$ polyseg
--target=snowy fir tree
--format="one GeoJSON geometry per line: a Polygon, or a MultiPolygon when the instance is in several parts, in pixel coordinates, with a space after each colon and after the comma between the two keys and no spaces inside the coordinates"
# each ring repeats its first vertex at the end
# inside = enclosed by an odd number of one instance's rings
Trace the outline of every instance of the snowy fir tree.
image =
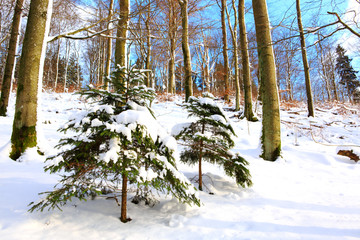
{"type": "Polygon", "coordinates": [[[56,155],[47,159],[48,165],[45,169],[51,173],[63,173],[62,178],[53,191],[42,193],[47,196],[36,203],[32,203],[29,211],[60,208],[73,198],[85,200],[92,196],[100,195],[104,192],[117,192],[121,189],[121,205],[116,197],[114,197],[121,207],[121,222],[129,221],[126,211],[127,201],[127,189],[129,184],[140,189],[152,189],[171,194],[180,201],[184,203],[200,205],[196,189],[183,174],[178,171],[175,164],[176,158],[174,153],[176,148],[176,140],[171,136],[158,124],[151,111],[149,105],[155,96],[155,92],[141,84],[145,77],[145,71],[133,69],[120,68],[114,73],[110,82],[116,85],[117,91],[113,93],[105,90],[91,89],[79,93],[90,100],[91,104],[90,108],[77,115],[59,130],[63,132],[71,131],[75,135],[60,140],[58,147],[61,151],[56,155]]]}
{"type": "Polygon", "coordinates": [[[180,157],[183,162],[190,164],[198,164],[199,170],[199,190],[203,190],[202,177],[202,161],[218,164],[223,167],[227,175],[235,178],[237,183],[243,187],[252,186],[251,176],[247,168],[248,162],[240,156],[230,151],[234,144],[232,137],[236,135],[228,119],[221,108],[215,103],[211,94],[207,93],[200,98],[190,97],[189,102],[184,104],[184,108],[188,111],[188,117],[195,117],[195,121],[180,125],[174,127],[173,133],[180,143],[186,147],[180,157]]]}
{"type": "Polygon", "coordinates": [[[338,45],[336,49],[336,52],[338,56],[336,60],[337,61],[336,66],[337,73],[338,73],[340,77],[340,81],[339,83],[346,86],[348,92],[348,96],[349,98],[354,97],[354,93],[358,91],[354,91],[359,87],[360,87],[360,83],[356,75],[358,73],[353,68],[351,64],[352,59],[350,59],[346,54],[345,56],[346,51],[344,48],[339,45],[338,45]]]}

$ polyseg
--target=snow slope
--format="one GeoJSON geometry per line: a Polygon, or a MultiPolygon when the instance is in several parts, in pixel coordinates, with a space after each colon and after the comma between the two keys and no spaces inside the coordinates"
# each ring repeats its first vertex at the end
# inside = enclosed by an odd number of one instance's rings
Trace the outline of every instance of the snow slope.
{"type": "MultiPolygon", "coordinates": [[[[22,159],[21,163],[12,161],[8,156],[14,108],[14,96],[10,104],[10,117],[0,117],[0,239],[8,240],[17,239],[146,239],[280,239],[288,240],[297,239],[360,239],[360,163],[356,163],[345,157],[336,155],[338,145],[360,145],[359,114],[340,105],[329,109],[317,109],[316,118],[308,119],[304,108],[292,108],[281,111],[282,121],[282,158],[275,162],[266,162],[259,158],[261,150],[259,146],[261,122],[253,123],[232,118],[237,135],[235,151],[239,153],[249,161],[254,186],[249,189],[241,189],[216,166],[204,163],[203,169],[206,191],[200,193],[202,207],[192,207],[180,204],[175,200],[161,194],[157,196],[161,203],[152,208],[142,205],[128,204],[128,215],[134,220],[125,224],[119,222],[120,210],[115,201],[100,197],[86,202],[72,201],[61,211],[27,213],[28,204],[38,199],[38,193],[50,190],[56,184],[58,177],[43,172],[44,161],[45,157],[37,155],[35,150],[28,151],[22,159]]],[[[86,108],[84,102],[76,96],[69,94],[44,93],[42,97],[41,132],[41,146],[48,154],[62,136],[56,131],[76,110],[86,108]]],[[[180,100],[153,104],[154,111],[161,125],[170,132],[174,125],[187,121],[187,115],[177,104],[180,100]]],[[[179,163],[179,169],[189,178],[196,176],[198,166],[187,166],[179,163]]],[[[229,117],[233,116],[234,112],[227,112],[229,117]]]]}

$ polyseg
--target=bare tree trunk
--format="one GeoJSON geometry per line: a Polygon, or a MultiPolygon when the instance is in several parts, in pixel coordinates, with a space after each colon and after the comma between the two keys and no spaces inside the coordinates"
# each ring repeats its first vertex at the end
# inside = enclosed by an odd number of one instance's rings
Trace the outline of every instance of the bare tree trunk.
{"type": "Polygon", "coordinates": [[[191,57],[188,38],[188,11],[187,13],[188,5],[188,0],[178,0],[181,8],[182,26],[182,47],[184,59],[185,81],[185,101],[187,102],[190,96],[193,96],[193,91],[191,61],[191,57]]]}
{"type": "MultiPolygon", "coordinates": [[[[112,48],[112,38],[107,38],[107,45],[106,54],[107,56],[105,70],[105,83],[104,81],[105,89],[108,90],[109,88],[108,79],[110,79],[111,70],[111,66],[112,48]]],[[[109,19],[110,21],[112,20],[114,4],[114,0],[112,0],[110,1],[109,10],[109,19]]],[[[107,34],[110,36],[112,36],[113,32],[114,31],[110,30],[110,22],[109,25],[108,26],[109,30],[107,34]]]]}
{"type": "Polygon", "coordinates": [[[11,31],[7,57],[4,71],[4,75],[2,83],[1,91],[0,104],[0,116],[6,116],[9,99],[10,93],[11,91],[12,81],[14,77],[15,66],[16,58],[15,58],[17,50],[19,35],[20,26],[21,24],[22,8],[24,0],[17,0],[16,2],[11,31]]]}
{"type": "MultiPolygon", "coordinates": [[[[150,0],[147,6],[147,18],[145,23],[147,32],[147,37],[146,42],[147,48],[147,52],[145,64],[145,69],[151,70],[151,50],[152,52],[151,43],[151,38],[150,33],[151,35],[150,22],[151,3],[150,0]]],[[[151,73],[150,71],[146,73],[147,78],[146,81],[148,87],[153,87],[154,84],[153,83],[151,77],[151,73]]]]}
{"type": "Polygon", "coordinates": [[[228,48],[227,43],[227,34],[226,27],[225,16],[226,0],[221,0],[221,18],[222,36],[223,48],[224,68],[224,81],[225,91],[224,98],[225,102],[228,102],[229,100],[229,63],[227,51],[228,48]]]}
{"type": "Polygon", "coordinates": [[[300,35],[301,49],[303,62],[305,78],[306,90],[307,95],[308,111],[308,116],[314,116],[313,96],[312,95],[311,84],[310,77],[308,60],[307,59],[306,46],[304,34],[301,17],[300,0],[296,0],[297,17],[298,21],[298,26],[300,35]]]}
{"type": "Polygon", "coordinates": [[[263,152],[261,157],[266,160],[275,161],[280,156],[281,148],[280,120],[279,99],[276,77],[276,70],[270,30],[270,25],[268,15],[266,0],[252,0],[253,5],[256,34],[258,53],[260,74],[261,90],[261,96],[263,104],[262,135],[262,144],[263,152]]]}
{"type": "Polygon", "coordinates": [[[42,81],[43,68],[46,46],[45,39],[48,33],[49,26],[49,22],[51,18],[51,10],[52,0],[32,0],[30,4],[30,8],[20,61],[19,77],[15,110],[15,115],[13,124],[13,128],[11,140],[12,146],[10,157],[15,160],[19,158],[24,151],[28,148],[35,147],[37,144],[37,134],[36,130],[37,120],[37,106],[39,86],[40,85],[39,81],[42,81]]]}
{"type": "Polygon", "coordinates": [[[286,56],[287,66],[287,72],[286,83],[288,95],[288,100],[293,101],[292,85],[291,80],[291,60],[289,56],[289,55],[286,56]]]}
{"type": "Polygon", "coordinates": [[[239,0],[238,11],[239,15],[239,19],[240,43],[241,54],[242,64],[242,75],[244,87],[244,117],[249,121],[257,121],[257,119],[254,115],[252,107],[252,87],[250,69],[250,62],[248,50],[248,42],[246,29],[245,14],[245,0],[239,0]]]}
{"type": "Polygon", "coordinates": [[[336,72],[335,67],[334,58],[331,57],[333,56],[329,56],[330,64],[332,65],[330,65],[331,67],[330,72],[331,76],[330,74],[330,80],[333,88],[335,100],[338,101],[339,101],[338,91],[337,90],[337,86],[335,80],[335,70],[336,72]]]}
{"type": "Polygon", "coordinates": [[[66,42],[66,55],[65,57],[66,61],[65,66],[64,81],[63,92],[67,92],[67,78],[68,68],[70,56],[70,43],[68,39],[66,42]]]}
{"type": "Polygon", "coordinates": [[[233,49],[234,67],[234,77],[236,93],[235,106],[235,110],[238,111],[240,110],[240,99],[241,95],[240,88],[239,69],[238,54],[238,48],[237,29],[237,11],[236,9],[234,0],[232,0],[232,6],[234,13],[235,23],[233,28],[232,26],[229,13],[226,4],[225,7],[226,13],[230,30],[232,38],[234,51],[233,49]]]}
{"type": "Polygon", "coordinates": [[[168,88],[168,92],[171,94],[175,94],[176,89],[175,82],[175,64],[176,38],[176,34],[175,13],[175,9],[174,2],[170,0],[169,28],[169,32],[170,50],[170,54],[168,74],[168,82],[169,87],[168,88]]]}
{"type": "Polygon", "coordinates": [[[329,78],[329,74],[326,68],[326,65],[324,57],[324,53],[321,41],[318,42],[318,48],[317,49],[320,56],[320,59],[321,69],[319,69],[319,71],[320,75],[324,81],[326,90],[327,97],[328,101],[330,101],[332,100],[330,86],[329,78]]]}
{"type": "Polygon", "coordinates": [[[57,54],[56,65],[55,74],[54,89],[55,93],[57,91],[57,87],[59,76],[59,69],[60,57],[60,53],[61,39],[59,39],[58,42],[57,54]]]}
{"type": "Polygon", "coordinates": [[[118,22],[117,33],[117,37],[115,49],[115,64],[118,65],[122,66],[126,66],[126,44],[127,32],[129,21],[130,8],[130,4],[129,0],[121,0],[119,1],[120,9],[120,18],[118,22]]]}

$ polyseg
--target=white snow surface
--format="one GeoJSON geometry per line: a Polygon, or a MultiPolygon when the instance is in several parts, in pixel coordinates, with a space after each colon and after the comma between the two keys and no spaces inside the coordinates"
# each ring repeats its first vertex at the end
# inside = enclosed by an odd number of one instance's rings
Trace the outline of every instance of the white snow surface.
{"type": "MultiPolygon", "coordinates": [[[[128,202],[128,216],[133,220],[125,224],[119,221],[120,210],[115,201],[101,197],[85,202],[71,201],[61,211],[57,210],[31,213],[27,212],[29,203],[39,199],[38,193],[51,190],[60,177],[43,172],[45,156],[38,156],[36,149],[28,149],[19,163],[12,161],[8,156],[14,109],[14,98],[13,93],[10,100],[9,116],[0,118],[0,239],[8,240],[65,239],[120,239],[138,240],[147,239],[240,239],[289,240],[298,239],[349,240],[360,239],[360,164],[336,154],[340,145],[350,147],[358,154],[360,144],[359,111],[349,111],[340,106],[316,111],[316,118],[307,119],[306,108],[293,108],[281,111],[282,125],[282,157],[275,162],[268,162],[259,158],[261,151],[259,144],[261,122],[254,123],[231,118],[237,136],[234,151],[249,161],[254,186],[248,189],[241,188],[217,166],[203,163],[205,189],[198,194],[202,203],[201,207],[183,205],[176,200],[162,194],[157,196],[160,202],[152,208],[128,202]]],[[[50,153],[63,135],[56,130],[81,109],[85,110],[85,104],[75,95],[67,94],[43,93],[40,110],[43,117],[41,125],[43,146],[45,153],[50,153]]],[[[154,102],[153,108],[160,125],[169,131],[177,124],[188,122],[186,111],[173,102],[154,102]]],[[[197,175],[197,166],[189,166],[179,163],[177,168],[190,179],[197,175]]],[[[149,180],[154,177],[153,173],[142,170],[142,178],[149,180]]],[[[110,154],[102,157],[105,161],[112,158],[110,154]]],[[[225,112],[229,118],[235,113],[225,112]]],[[[151,121],[138,117],[137,121],[151,121]]],[[[176,146],[170,138],[169,145],[176,146]]],[[[133,196],[134,192],[129,191],[129,197],[133,196]]],[[[178,150],[183,149],[178,144],[178,150]]]]}

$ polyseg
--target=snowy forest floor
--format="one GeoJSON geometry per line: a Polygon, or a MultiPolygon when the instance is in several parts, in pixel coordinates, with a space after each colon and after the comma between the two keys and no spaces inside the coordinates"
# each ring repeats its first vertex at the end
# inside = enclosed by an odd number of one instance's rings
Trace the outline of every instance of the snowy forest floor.
{"type": "MultiPolygon", "coordinates": [[[[295,105],[283,104],[281,112],[282,126],[282,158],[274,162],[268,162],[259,158],[261,151],[259,143],[262,122],[249,122],[235,118],[231,118],[237,135],[235,151],[250,162],[250,170],[254,186],[246,190],[237,186],[234,181],[226,176],[221,168],[205,163],[203,167],[205,186],[205,191],[200,193],[201,207],[183,205],[163,194],[156,195],[160,203],[151,208],[147,206],[128,203],[128,214],[133,220],[125,225],[119,221],[120,210],[115,201],[101,197],[85,202],[73,201],[66,205],[62,211],[57,210],[31,213],[27,212],[29,203],[39,199],[38,193],[51,190],[60,177],[43,172],[45,156],[39,156],[34,149],[26,152],[19,163],[12,161],[8,156],[14,109],[14,96],[12,95],[10,105],[9,117],[0,117],[0,239],[8,240],[19,239],[115,239],[132,239],[136,240],[149,239],[262,239],[266,240],[319,239],[329,240],[350,239],[360,239],[360,162],[356,163],[348,158],[336,154],[340,145],[351,145],[355,152],[360,152],[360,131],[359,108],[338,104],[317,106],[316,118],[308,118],[305,105],[295,105]]],[[[50,151],[63,135],[56,131],[70,116],[87,105],[75,95],[67,94],[43,93],[41,103],[41,125],[39,129],[41,145],[50,151]]],[[[187,121],[187,114],[178,104],[182,102],[178,99],[170,102],[154,102],[153,108],[159,122],[170,132],[175,124],[187,121]]],[[[179,163],[178,167],[187,177],[192,178],[197,175],[197,166],[187,166],[179,163]]],[[[228,111],[228,116],[233,117],[236,113],[228,111]]]]}

